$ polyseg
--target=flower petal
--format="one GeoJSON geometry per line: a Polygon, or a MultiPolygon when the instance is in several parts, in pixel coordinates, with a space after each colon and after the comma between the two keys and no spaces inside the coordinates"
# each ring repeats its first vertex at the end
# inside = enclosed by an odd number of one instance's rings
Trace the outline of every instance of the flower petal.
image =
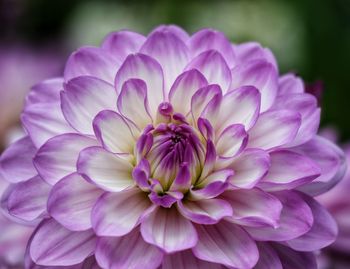
{"type": "Polygon", "coordinates": [[[93,128],[96,136],[105,149],[111,152],[116,153],[133,153],[136,139],[130,125],[121,115],[111,110],[103,110],[97,114],[93,121],[93,128]]]}
{"type": "Polygon", "coordinates": [[[236,64],[236,56],[230,42],[223,33],[212,29],[203,29],[193,34],[190,39],[189,42],[192,57],[197,56],[203,52],[210,50],[216,50],[223,56],[227,63],[231,68],[236,64]]]}
{"type": "Polygon", "coordinates": [[[316,179],[312,182],[299,187],[299,191],[300,190],[310,195],[314,196],[319,195],[333,188],[343,177],[346,170],[346,160],[343,151],[338,147],[334,144],[328,140],[317,135],[315,138],[303,145],[293,148],[293,151],[304,155],[308,157],[314,161],[321,169],[321,175],[316,179]]]}
{"type": "Polygon", "coordinates": [[[255,188],[248,190],[230,190],[223,193],[221,197],[229,203],[233,210],[233,216],[227,219],[238,224],[243,225],[256,227],[269,225],[267,226],[278,227],[282,206],[281,202],[277,198],[272,195],[261,190],[257,188],[255,188]]]}
{"type": "Polygon", "coordinates": [[[51,185],[56,184],[59,180],[68,175],[76,171],[76,164],[80,151],[85,148],[92,146],[97,145],[97,141],[89,137],[78,134],[64,134],[52,138],[47,141],[38,151],[33,160],[35,166],[39,174],[45,181],[51,185]]]}
{"type": "Polygon", "coordinates": [[[140,129],[144,129],[148,124],[152,122],[152,118],[149,113],[148,101],[147,96],[147,86],[143,80],[135,79],[131,79],[126,81],[123,85],[122,89],[117,102],[120,113],[129,119],[137,125],[140,129]]]}
{"type": "Polygon", "coordinates": [[[284,75],[279,78],[279,84],[278,95],[282,95],[298,93],[302,93],[305,91],[304,88],[304,84],[302,80],[294,74],[293,73],[289,73],[284,75]]]}
{"type": "Polygon", "coordinates": [[[267,110],[271,107],[275,100],[277,94],[278,84],[278,76],[277,71],[273,65],[264,60],[254,60],[238,66],[232,70],[232,79],[231,90],[242,86],[249,85],[256,87],[260,91],[261,97],[261,111],[263,112],[267,110]]]}
{"type": "Polygon", "coordinates": [[[169,91],[171,86],[174,82],[176,78],[183,70],[187,63],[189,59],[189,50],[183,41],[179,38],[172,32],[163,28],[155,30],[150,34],[140,50],[140,52],[148,55],[152,57],[158,61],[161,65],[163,69],[164,75],[165,84],[165,88],[167,92],[169,91]]]}
{"type": "Polygon", "coordinates": [[[233,160],[233,162],[228,166],[236,172],[233,177],[229,181],[232,185],[239,188],[248,189],[254,187],[259,181],[267,173],[270,166],[270,156],[266,151],[258,149],[247,149],[233,160]]]}
{"type": "Polygon", "coordinates": [[[232,207],[225,201],[221,199],[206,199],[208,200],[190,201],[179,201],[177,205],[180,212],[185,217],[193,222],[201,224],[213,224],[219,222],[223,217],[227,217],[232,215],[232,207]]]}
{"type": "Polygon", "coordinates": [[[234,124],[229,126],[223,131],[218,139],[216,146],[217,153],[220,157],[227,158],[231,158],[235,156],[241,152],[245,147],[248,141],[248,137],[247,133],[246,133],[243,125],[239,124],[234,124]]]}
{"type": "Polygon", "coordinates": [[[308,205],[301,197],[297,192],[291,191],[283,191],[274,193],[274,194],[281,202],[283,206],[280,218],[279,225],[277,228],[267,226],[254,228],[255,227],[244,227],[249,233],[252,237],[258,241],[284,241],[293,239],[298,237],[304,234],[310,230],[313,222],[313,217],[311,209],[308,205]]]}
{"type": "Polygon", "coordinates": [[[120,66],[121,62],[109,52],[100,48],[94,47],[83,47],[72,53],[68,59],[65,67],[64,74],[64,78],[66,82],[74,78],[81,76],[90,76],[102,79],[110,83],[112,83],[119,66],[120,66]]]}
{"type": "Polygon", "coordinates": [[[218,51],[214,50],[210,50],[204,52],[200,54],[196,57],[187,65],[186,70],[193,69],[198,69],[206,78],[210,84],[219,84],[224,93],[228,90],[231,84],[231,72],[224,58],[218,51]]]}
{"type": "Polygon", "coordinates": [[[36,176],[26,181],[18,183],[14,186],[9,195],[7,199],[7,208],[12,216],[14,216],[28,222],[33,221],[44,216],[46,212],[46,204],[50,188],[51,187],[38,176],[36,176]]]}
{"type": "Polygon", "coordinates": [[[173,254],[165,256],[162,265],[161,269],[223,269],[222,265],[216,263],[212,263],[201,260],[195,257],[191,251],[190,250],[186,250],[186,251],[177,252],[173,254]]]}
{"type": "Polygon", "coordinates": [[[94,252],[96,241],[95,236],[92,230],[89,230],[81,232],[73,232],[68,230],[52,219],[46,219],[48,220],[43,220],[34,233],[29,246],[30,256],[36,264],[48,266],[67,266],[77,264],[83,261],[94,252]]]}
{"type": "Polygon", "coordinates": [[[65,117],[72,127],[73,127],[80,132],[86,134],[93,134],[92,121],[98,112],[108,109],[115,110],[116,108],[117,96],[112,85],[105,82],[97,78],[89,77],[80,77],[70,80],[65,86],[65,90],[61,92],[61,101],[62,111],[65,117]]]}
{"type": "Polygon", "coordinates": [[[259,255],[257,247],[255,243],[246,232],[237,225],[222,220],[220,223],[213,225],[198,225],[196,226],[199,238],[197,245],[192,250],[195,256],[200,259],[211,262],[220,263],[228,267],[241,268],[251,268],[258,262],[259,255]]]}
{"type": "Polygon", "coordinates": [[[92,227],[90,217],[92,209],[98,198],[103,192],[94,185],[89,183],[78,174],[74,173],[60,180],[52,189],[47,204],[48,210],[51,216],[62,225],[68,229],[74,231],[81,231],[86,230],[92,227]]]}
{"type": "Polygon", "coordinates": [[[31,140],[28,136],[27,136],[18,140],[9,146],[2,154],[0,158],[0,170],[1,174],[8,182],[15,183],[27,180],[38,173],[33,165],[33,158],[36,152],[36,149],[31,140]]]}
{"type": "Polygon", "coordinates": [[[134,229],[131,233],[121,237],[101,237],[98,239],[96,251],[96,259],[98,263],[102,268],[117,269],[121,268],[136,269],[152,269],[156,268],[161,264],[163,257],[163,253],[157,248],[145,242],[142,238],[138,229],[134,229]]]}
{"type": "Polygon", "coordinates": [[[118,93],[120,93],[124,82],[131,78],[135,78],[143,80],[146,83],[148,91],[148,97],[150,108],[150,112],[153,119],[154,119],[158,109],[158,105],[163,102],[164,98],[164,90],[163,83],[164,85],[163,71],[161,66],[156,60],[149,56],[142,54],[138,53],[138,54],[129,55],[124,62],[118,71],[115,80],[115,86],[118,93]]]}
{"type": "Polygon", "coordinates": [[[300,194],[304,200],[308,205],[311,208],[314,218],[313,226],[311,228],[308,232],[300,237],[294,239],[286,242],[288,245],[295,250],[300,251],[316,251],[329,245],[333,243],[337,236],[337,224],[333,218],[322,205],[312,198],[304,194],[300,194]]]}
{"type": "Polygon", "coordinates": [[[29,93],[26,99],[24,110],[21,115],[21,120],[24,127],[28,133],[36,147],[38,148],[44,144],[49,139],[57,135],[65,133],[71,133],[76,131],[68,124],[62,113],[60,103],[60,92],[63,88],[63,79],[52,79],[44,81],[34,86],[29,93]]]}
{"type": "Polygon", "coordinates": [[[111,33],[106,36],[101,45],[102,49],[107,51],[114,56],[122,63],[128,55],[134,53],[138,52],[144,42],[145,42],[146,38],[142,35],[138,33],[130,31],[123,30],[111,33]]]}
{"type": "Polygon", "coordinates": [[[95,231],[98,236],[122,236],[128,234],[138,223],[141,216],[151,205],[151,203],[146,194],[137,188],[132,188],[116,193],[106,193],[101,196],[95,205],[92,212],[92,223],[95,231]]]}
{"type": "Polygon", "coordinates": [[[285,269],[304,269],[306,268],[311,269],[315,269],[319,268],[317,266],[315,254],[312,252],[307,252],[295,251],[285,246],[278,244],[273,244],[274,248],[278,255],[282,264],[282,268],[285,269]]]}
{"type": "Polygon", "coordinates": [[[271,166],[269,170],[265,177],[258,183],[258,186],[266,190],[273,191],[278,190],[289,189],[293,189],[298,186],[303,185],[307,183],[312,181],[319,176],[321,172],[319,166],[313,161],[309,158],[305,156],[291,151],[285,150],[280,150],[270,153],[271,166]]]}
{"type": "Polygon", "coordinates": [[[264,242],[260,243],[261,242],[257,243],[257,244],[259,251],[259,260],[257,264],[255,265],[254,269],[283,269],[281,262],[279,257],[273,248],[267,243],[264,242]]]}
{"type": "Polygon", "coordinates": [[[253,128],[249,130],[249,141],[247,147],[254,148],[259,148],[267,150],[282,146],[289,143],[293,141],[299,129],[301,122],[301,117],[299,113],[295,111],[287,110],[272,110],[274,111],[269,111],[262,114],[260,116],[253,128]]]}
{"type": "Polygon", "coordinates": [[[157,246],[164,250],[165,252],[170,253],[191,248],[197,243],[197,234],[195,229],[190,221],[180,215],[175,207],[165,209],[161,207],[159,207],[154,211],[142,221],[141,226],[141,232],[143,237],[145,241],[149,243],[157,246]]]}
{"type": "Polygon", "coordinates": [[[126,160],[99,147],[90,147],[81,151],[77,163],[77,170],[81,175],[97,185],[103,189],[113,192],[118,192],[123,190],[134,185],[131,174],[133,166],[126,160]]]}
{"type": "Polygon", "coordinates": [[[192,97],[196,91],[208,84],[205,78],[197,69],[192,69],[185,72],[178,76],[171,88],[169,94],[169,100],[173,107],[174,111],[186,115],[190,112],[191,108],[191,99],[188,97],[192,97]]]}

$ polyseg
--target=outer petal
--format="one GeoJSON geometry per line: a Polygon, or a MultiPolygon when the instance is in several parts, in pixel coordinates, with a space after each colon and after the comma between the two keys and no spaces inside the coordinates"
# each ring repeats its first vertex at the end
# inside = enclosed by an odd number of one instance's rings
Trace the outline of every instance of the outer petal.
{"type": "Polygon", "coordinates": [[[195,256],[203,260],[222,264],[229,267],[240,268],[251,268],[258,262],[259,255],[257,247],[255,243],[245,231],[238,226],[225,221],[223,221],[215,225],[198,225],[197,228],[199,239],[197,245],[192,249],[195,256]]]}
{"type": "Polygon", "coordinates": [[[245,129],[248,130],[254,125],[259,115],[260,109],[260,96],[259,92],[255,87],[249,86],[243,86],[228,93],[224,96],[220,106],[220,114],[218,120],[217,118],[218,124],[215,125],[218,126],[221,131],[232,124],[240,124],[244,125],[245,129]]]}
{"type": "Polygon", "coordinates": [[[77,264],[83,261],[92,254],[95,248],[96,240],[93,231],[89,230],[81,232],[73,232],[68,230],[52,219],[48,219],[41,222],[34,234],[31,240],[29,248],[30,255],[34,262],[40,265],[51,266],[67,266],[77,264]]]}
{"type": "Polygon", "coordinates": [[[228,90],[231,84],[231,73],[229,68],[226,62],[221,54],[217,51],[213,50],[203,52],[196,57],[188,64],[186,68],[187,70],[192,69],[198,69],[206,78],[210,84],[219,84],[224,93],[228,90]]]}
{"type": "Polygon", "coordinates": [[[186,115],[190,112],[191,106],[191,99],[188,97],[192,97],[196,91],[208,84],[204,76],[196,69],[185,71],[185,72],[178,76],[171,88],[169,94],[169,100],[173,107],[174,111],[186,115]]]}
{"type": "Polygon", "coordinates": [[[126,81],[123,86],[117,102],[120,113],[129,119],[137,125],[140,129],[144,129],[148,124],[152,122],[152,119],[149,113],[149,108],[147,96],[147,86],[143,80],[135,79],[131,79],[126,81]]]}
{"type": "Polygon", "coordinates": [[[187,63],[189,59],[189,51],[187,47],[184,42],[173,33],[164,28],[162,29],[156,29],[150,34],[140,50],[141,53],[144,53],[152,57],[158,61],[161,65],[163,69],[164,73],[165,87],[166,91],[169,91],[171,86],[175,80],[178,75],[182,72],[187,63]]]}
{"type": "Polygon", "coordinates": [[[136,54],[134,55],[129,55],[124,62],[118,71],[115,80],[115,87],[120,94],[124,82],[131,78],[136,78],[145,81],[148,91],[148,97],[150,108],[150,113],[154,119],[159,105],[164,99],[164,91],[163,87],[164,81],[163,76],[163,72],[162,68],[158,62],[154,59],[149,56],[142,54],[136,54]]]}
{"type": "Polygon", "coordinates": [[[63,79],[50,79],[36,85],[32,88],[28,96],[27,96],[24,110],[21,115],[21,121],[31,138],[36,147],[39,147],[50,138],[57,135],[65,133],[71,133],[75,131],[67,122],[63,116],[60,105],[60,92],[63,88],[63,79]]]}
{"type": "Polygon", "coordinates": [[[242,225],[259,227],[260,226],[270,226],[276,228],[278,227],[282,208],[282,204],[276,197],[257,188],[255,188],[248,190],[233,190],[227,191],[223,193],[222,198],[228,202],[231,206],[233,210],[233,216],[228,220],[242,225]]]}
{"type": "Polygon", "coordinates": [[[92,211],[92,223],[95,231],[98,236],[122,236],[129,233],[138,223],[141,216],[151,205],[151,203],[146,194],[137,188],[131,188],[118,193],[106,193],[99,198],[92,211]]]}
{"type": "Polygon", "coordinates": [[[270,169],[264,178],[259,182],[258,186],[266,190],[274,190],[293,189],[298,186],[303,185],[307,183],[312,181],[320,175],[321,173],[319,166],[309,158],[305,156],[291,151],[285,150],[278,150],[270,153],[271,163],[270,169]]]}
{"type": "Polygon", "coordinates": [[[314,196],[321,194],[331,189],[343,178],[346,168],[346,164],[345,157],[343,151],[334,144],[328,140],[324,138],[318,136],[313,139],[307,143],[292,149],[294,151],[305,155],[314,161],[321,169],[321,175],[317,179],[310,183],[303,186],[299,187],[299,189],[308,194],[314,196]]]}
{"type": "Polygon", "coordinates": [[[92,121],[98,112],[108,109],[115,110],[116,108],[117,96],[112,85],[105,82],[97,78],[89,77],[79,77],[69,81],[65,86],[65,91],[61,91],[61,100],[62,112],[69,123],[77,130],[82,133],[89,134],[93,134],[92,125],[92,121]]]}
{"type": "Polygon", "coordinates": [[[279,257],[282,264],[283,269],[306,269],[304,268],[313,269],[317,269],[317,266],[315,254],[311,252],[305,252],[295,251],[285,246],[278,244],[274,244],[273,246],[279,257]]]}
{"type": "Polygon", "coordinates": [[[76,171],[76,164],[79,154],[79,152],[83,149],[97,144],[97,141],[91,138],[78,134],[64,134],[59,136],[54,137],[49,140],[40,148],[35,156],[34,160],[34,164],[40,176],[48,183],[52,185],[56,183],[62,178],[76,171]]]}
{"type": "Polygon", "coordinates": [[[212,29],[204,29],[197,32],[192,35],[189,41],[189,45],[191,50],[192,57],[196,56],[203,52],[210,50],[217,50],[223,56],[227,63],[231,69],[236,63],[236,56],[230,42],[222,32],[216,31],[212,29]]]}
{"type": "Polygon", "coordinates": [[[97,114],[93,121],[93,128],[96,136],[106,150],[115,153],[133,153],[134,149],[134,144],[136,143],[134,135],[135,135],[130,127],[130,124],[119,114],[113,111],[109,110],[104,110],[97,114]]]}
{"type": "Polygon", "coordinates": [[[10,214],[25,221],[33,221],[43,216],[46,212],[46,204],[48,195],[50,190],[50,186],[42,180],[39,176],[35,176],[27,181],[16,184],[9,195],[7,199],[7,207],[10,214]]]}
{"type": "Polygon", "coordinates": [[[259,260],[254,269],[283,269],[281,262],[279,257],[273,248],[267,243],[262,242],[264,243],[259,243],[257,244],[259,251],[259,260]]]}
{"type": "Polygon", "coordinates": [[[278,95],[284,95],[289,94],[302,93],[305,91],[304,88],[304,84],[302,80],[294,74],[293,73],[289,73],[284,75],[279,78],[279,84],[278,95]]]}
{"type": "Polygon", "coordinates": [[[165,256],[162,265],[161,269],[223,269],[223,266],[219,264],[207,262],[196,258],[190,250],[186,250],[186,251],[177,252],[173,254],[165,256]]]}
{"type": "Polygon", "coordinates": [[[246,42],[241,44],[234,46],[234,51],[238,59],[239,64],[244,64],[248,62],[249,61],[260,60],[264,60],[270,63],[274,66],[277,71],[279,69],[278,68],[276,60],[271,51],[267,48],[263,48],[259,43],[253,42],[246,42]]]}
{"type": "Polygon", "coordinates": [[[102,194],[102,190],[98,189],[95,185],[89,183],[79,175],[76,172],[59,181],[52,189],[47,204],[48,210],[51,216],[57,220],[61,224],[68,229],[74,231],[81,231],[86,230],[92,227],[90,217],[92,208],[101,194],[102,194]]]}
{"type": "Polygon", "coordinates": [[[179,201],[178,204],[178,208],[181,214],[193,222],[201,224],[213,224],[219,222],[223,217],[227,217],[232,215],[232,208],[229,203],[224,200],[218,199],[207,199],[209,200],[189,201],[183,201],[185,202],[179,201]]]}
{"type": "Polygon", "coordinates": [[[9,146],[2,154],[0,158],[0,171],[4,178],[11,183],[15,183],[27,180],[37,174],[35,167],[33,165],[33,158],[36,152],[36,149],[31,140],[28,136],[20,139],[9,146]]]}
{"type": "Polygon", "coordinates": [[[254,127],[249,131],[249,138],[248,147],[255,148],[259,148],[267,150],[282,146],[293,141],[297,133],[301,123],[301,117],[299,113],[294,111],[286,110],[275,110],[273,111],[269,111],[262,114],[260,116],[254,127]]]}
{"type": "Polygon", "coordinates": [[[81,76],[91,76],[102,79],[111,83],[113,82],[116,73],[121,63],[119,60],[107,51],[100,48],[94,47],[84,47],[72,53],[67,62],[65,68],[64,73],[64,77],[65,81],[81,76]]]}
{"type": "Polygon", "coordinates": [[[283,208],[281,213],[280,220],[278,228],[268,227],[259,227],[255,228],[251,227],[244,228],[251,234],[253,238],[259,241],[284,241],[293,239],[298,237],[304,234],[310,230],[313,222],[313,217],[311,209],[298,193],[291,191],[284,191],[273,194],[283,203],[283,208]]]}
{"type": "Polygon", "coordinates": [[[236,158],[233,161],[229,166],[231,168],[235,171],[235,175],[231,178],[229,182],[234,186],[240,188],[250,188],[254,187],[257,183],[267,172],[270,166],[270,157],[268,153],[263,150],[257,149],[247,149],[236,158]]]}
{"type": "Polygon", "coordinates": [[[157,246],[161,248],[168,253],[174,252],[191,248],[197,243],[197,234],[195,229],[189,220],[186,219],[179,214],[176,208],[173,207],[169,209],[166,209],[159,207],[148,216],[146,218],[141,224],[141,232],[143,237],[145,241],[149,243],[157,246]]]}
{"type": "Polygon", "coordinates": [[[308,204],[312,211],[314,218],[313,226],[307,233],[295,239],[288,241],[287,244],[292,248],[298,251],[315,251],[325,247],[333,243],[337,236],[337,224],[333,218],[322,205],[312,198],[306,195],[301,195],[304,200],[308,204]]]}
{"type": "Polygon", "coordinates": [[[263,112],[270,108],[274,102],[277,94],[278,85],[277,72],[274,66],[264,60],[257,60],[253,61],[250,61],[245,64],[239,65],[232,70],[232,82],[231,89],[237,88],[241,86],[248,85],[254,86],[260,91],[261,95],[261,111],[263,112]]]}
{"type": "Polygon", "coordinates": [[[100,237],[97,244],[96,253],[96,259],[98,263],[102,268],[117,269],[121,268],[136,269],[155,269],[160,265],[164,254],[157,248],[145,242],[142,238],[138,229],[133,229],[135,230],[125,236],[119,237],[100,237]]]}
{"type": "Polygon", "coordinates": [[[114,56],[117,57],[120,62],[123,62],[128,55],[134,53],[138,52],[143,43],[145,42],[146,38],[142,35],[134,32],[123,30],[117,32],[113,32],[106,36],[104,40],[101,45],[102,48],[107,51],[114,56]]]}
{"type": "Polygon", "coordinates": [[[300,94],[288,94],[277,97],[274,105],[272,109],[288,109],[292,110],[297,111],[301,114],[301,125],[298,132],[297,136],[293,142],[289,147],[302,144],[308,141],[314,137],[317,133],[320,121],[320,110],[317,106],[317,99],[313,96],[309,94],[304,93],[300,94]]]}
{"type": "Polygon", "coordinates": [[[77,162],[77,171],[86,178],[100,187],[108,191],[117,192],[127,188],[133,186],[134,183],[132,179],[131,173],[133,168],[129,162],[114,154],[110,153],[99,147],[91,147],[87,148],[80,152],[79,158],[77,162]]]}

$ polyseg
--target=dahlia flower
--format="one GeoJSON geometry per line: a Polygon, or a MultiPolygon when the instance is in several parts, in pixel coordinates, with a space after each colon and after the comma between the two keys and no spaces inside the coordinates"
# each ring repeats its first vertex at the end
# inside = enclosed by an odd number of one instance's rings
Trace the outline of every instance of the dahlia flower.
{"type": "Polygon", "coordinates": [[[68,58],[63,77],[45,81],[33,87],[27,98],[21,119],[28,135],[11,145],[1,156],[1,169],[7,180],[13,183],[4,202],[10,214],[24,221],[39,223],[27,247],[27,268],[63,266],[71,268],[160,268],[164,269],[229,268],[245,269],[254,268],[316,268],[314,252],[330,244],[336,239],[337,227],[331,216],[313,197],[329,190],[340,180],[344,172],[344,157],[342,151],[332,143],[316,135],[320,114],[316,99],[305,92],[301,79],[290,73],[280,77],[273,53],[256,43],[232,45],[221,32],[209,29],[202,30],[190,36],[183,30],[175,26],[159,26],[146,37],[133,32],[122,31],[109,34],[100,47],[84,47],[77,50],[68,58]]]}

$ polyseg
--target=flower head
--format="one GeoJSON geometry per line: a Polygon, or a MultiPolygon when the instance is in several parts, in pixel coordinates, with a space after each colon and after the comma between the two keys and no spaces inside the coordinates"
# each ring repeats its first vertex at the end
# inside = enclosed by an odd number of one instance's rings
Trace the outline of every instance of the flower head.
{"type": "Polygon", "coordinates": [[[34,87],[28,96],[21,120],[29,135],[8,148],[1,157],[2,172],[9,181],[15,184],[7,200],[7,208],[11,214],[23,220],[40,222],[29,243],[28,254],[35,264],[47,266],[69,266],[81,263],[91,255],[100,268],[283,268],[316,268],[313,252],[333,242],[337,232],[335,223],[325,209],[311,197],[331,189],[342,178],[344,162],[342,151],[328,141],[317,136],[320,112],[315,98],[305,92],[302,80],[291,73],[280,77],[275,59],[271,52],[255,43],[232,45],[222,33],[207,28],[190,36],[177,26],[160,26],[146,37],[129,31],[116,32],[107,36],[100,48],[84,47],[73,53],[68,60],[63,78],[45,81],[34,87]]]}

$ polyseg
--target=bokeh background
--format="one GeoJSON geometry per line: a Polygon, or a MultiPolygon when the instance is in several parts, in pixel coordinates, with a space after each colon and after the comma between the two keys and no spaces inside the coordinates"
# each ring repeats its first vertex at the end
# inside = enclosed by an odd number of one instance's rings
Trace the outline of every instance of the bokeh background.
{"type": "Polygon", "coordinates": [[[281,72],[293,71],[301,75],[307,83],[316,83],[316,86],[324,86],[322,102],[323,111],[322,118],[322,125],[332,125],[338,129],[342,140],[350,140],[350,0],[295,0],[291,1],[273,0],[224,0],[220,1],[180,0],[137,1],[129,0],[114,1],[104,0],[62,0],[58,1],[36,0],[0,0],[0,89],[1,95],[0,140],[8,139],[4,134],[18,117],[23,99],[23,95],[33,83],[46,77],[59,75],[69,52],[82,45],[97,45],[108,32],[120,29],[132,29],[145,34],[157,25],[162,23],[179,25],[192,32],[204,27],[212,27],[223,31],[234,42],[255,40],[272,49],[278,60],[281,72]]]}

